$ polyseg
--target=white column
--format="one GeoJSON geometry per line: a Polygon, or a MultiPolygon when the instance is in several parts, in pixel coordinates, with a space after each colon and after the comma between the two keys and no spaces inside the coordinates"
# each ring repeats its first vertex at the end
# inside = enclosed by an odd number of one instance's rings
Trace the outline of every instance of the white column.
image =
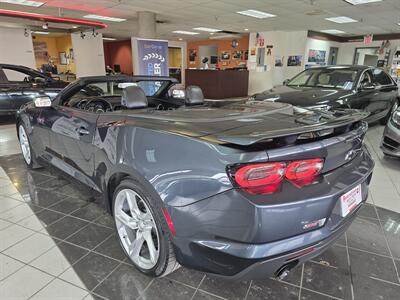
{"type": "Polygon", "coordinates": [[[156,14],[152,12],[151,12],[142,11],[137,13],[138,15],[138,37],[143,38],[152,39],[156,37],[156,14]]]}
{"type": "Polygon", "coordinates": [[[35,68],[35,59],[34,55],[32,37],[29,30],[28,30],[26,35],[24,29],[16,28],[0,28],[0,63],[23,65],[28,67],[35,68]]]}

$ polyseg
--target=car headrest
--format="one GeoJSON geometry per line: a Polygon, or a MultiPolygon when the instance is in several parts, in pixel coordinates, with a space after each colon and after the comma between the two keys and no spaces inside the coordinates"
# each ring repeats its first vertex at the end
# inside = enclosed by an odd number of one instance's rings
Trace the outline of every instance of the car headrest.
{"type": "Polygon", "coordinates": [[[145,94],[143,90],[138,86],[129,86],[125,88],[124,87],[121,100],[121,104],[126,107],[129,108],[143,108],[148,107],[148,102],[145,94]]]}
{"type": "Polygon", "coordinates": [[[200,87],[198,86],[191,85],[191,86],[186,87],[185,98],[185,105],[199,105],[204,104],[204,96],[202,91],[200,87]]]}

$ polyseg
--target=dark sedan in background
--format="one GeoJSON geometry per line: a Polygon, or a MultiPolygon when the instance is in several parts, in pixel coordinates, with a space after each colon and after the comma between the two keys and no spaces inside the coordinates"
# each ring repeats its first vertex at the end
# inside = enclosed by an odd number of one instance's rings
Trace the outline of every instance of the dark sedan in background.
{"type": "Polygon", "coordinates": [[[329,66],[325,67],[318,67],[305,70],[290,80],[287,80],[283,86],[277,86],[267,91],[253,95],[251,99],[288,103],[300,107],[328,110],[338,108],[344,108],[359,109],[369,113],[368,122],[372,122],[380,120],[381,124],[386,124],[395,106],[399,101],[398,87],[391,77],[381,69],[365,66],[329,66]]]}
{"type": "Polygon", "coordinates": [[[185,99],[175,99],[170,92],[177,80],[166,77],[153,77],[102,76],[81,79],[65,88],[52,102],[46,97],[41,97],[21,108],[17,116],[17,130],[25,162],[31,168],[48,165],[58,168],[90,187],[101,195],[102,204],[113,214],[120,244],[131,262],[142,272],[152,276],[164,276],[181,265],[217,275],[234,278],[265,278],[273,274],[282,278],[292,268],[320,254],[343,234],[354,219],[362,203],[366,201],[374,163],[363,141],[368,126],[363,120],[368,114],[352,110],[338,110],[330,112],[314,111],[298,113],[289,104],[264,102],[233,103],[218,107],[210,107],[205,103],[201,88],[194,86],[186,87],[185,99]],[[82,90],[96,90],[98,95],[90,96],[82,90]]]}
{"type": "Polygon", "coordinates": [[[386,155],[400,158],[400,105],[394,111],[384,130],[382,142],[381,147],[384,154],[386,155]]]}
{"type": "Polygon", "coordinates": [[[24,66],[5,64],[0,64],[0,115],[14,115],[15,113],[22,105],[31,101],[40,94],[44,94],[53,99],[68,83],[60,80],[56,80],[41,73],[33,69],[24,66]]]}

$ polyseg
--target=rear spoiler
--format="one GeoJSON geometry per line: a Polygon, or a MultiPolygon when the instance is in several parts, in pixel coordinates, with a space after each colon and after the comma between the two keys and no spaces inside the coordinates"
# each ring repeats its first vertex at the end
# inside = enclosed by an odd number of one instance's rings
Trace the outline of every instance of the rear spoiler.
{"type": "MultiPolygon", "coordinates": [[[[347,111],[335,111],[342,115],[333,117],[330,115],[330,119],[312,125],[307,122],[307,115],[301,116],[296,120],[299,124],[299,127],[285,129],[273,130],[269,130],[262,133],[252,134],[245,136],[238,136],[222,133],[216,133],[202,138],[215,143],[222,144],[233,147],[238,146],[251,146],[256,144],[260,144],[270,143],[277,139],[281,141],[286,141],[282,144],[288,144],[298,142],[308,142],[312,140],[316,140],[342,134],[351,130],[361,127],[363,131],[366,131],[368,127],[367,123],[362,121],[364,119],[369,115],[369,113],[353,110],[347,111]]],[[[327,113],[321,113],[322,116],[327,113]]],[[[281,144],[280,146],[285,146],[281,144]]]]}

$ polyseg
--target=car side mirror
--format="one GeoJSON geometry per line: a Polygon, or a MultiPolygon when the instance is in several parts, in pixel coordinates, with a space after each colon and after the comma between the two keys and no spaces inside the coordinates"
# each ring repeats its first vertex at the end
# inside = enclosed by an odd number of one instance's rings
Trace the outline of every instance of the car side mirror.
{"type": "Polygon", "coordinates": [[[36,98],[35,97],[34,103],[35,107],[40,108],[50,107],[52,106],[52,102],[50,98],[51,97],[45,96],[40,96],[36,98]]]}
{"type": "Polygon", "coordinates": [[[287,85],[290,81],[290,79],[287,79],[283,81],[283,85],[287,85]]]}
{"type": "Polygon", "coordinates": [[[185,90],[181,89],[176,89],[172,90],[172,96],[173,98],[184,99],[186,94],[185,90]]]}

